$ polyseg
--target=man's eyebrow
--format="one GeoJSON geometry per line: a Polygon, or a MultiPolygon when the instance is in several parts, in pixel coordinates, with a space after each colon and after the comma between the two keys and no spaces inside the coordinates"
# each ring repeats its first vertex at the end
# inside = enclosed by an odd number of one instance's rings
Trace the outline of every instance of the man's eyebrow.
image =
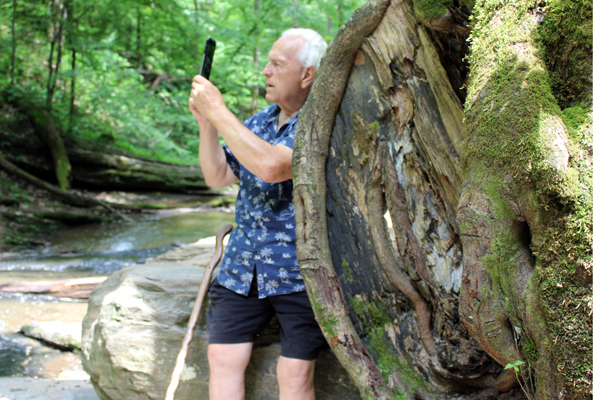
{"type": "Polygon", "coordinates": [[[282,56],[276,57],[271,55],[271,53],[270,52],[268,56],[269,60],[274,61],[284,62],[288,60],[288,58],[284,56],[282,56]]]}

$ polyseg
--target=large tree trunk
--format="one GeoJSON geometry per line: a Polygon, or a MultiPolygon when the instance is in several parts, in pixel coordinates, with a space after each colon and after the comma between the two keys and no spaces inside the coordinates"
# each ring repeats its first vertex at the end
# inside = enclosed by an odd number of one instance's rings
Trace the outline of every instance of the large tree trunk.
{"type": "Polygon", "coordinates": [[[447,391],[468,387],[508,390],[517,385],[514,371],[502,370],[506,364],[526,360],[522,375],[537,398],[559,398],[559,394],[587,396],[591,389],[579,380],[573,392],[574,375],[556,371],[566,367],[557,338],[589,346],[575,362],[591,371],[591,345],[580,329],[590,324],[586,299],[590,300],[590,243],[572,233],[561,234],[560,227],[572,228],[587,215],[576,210],[586,175],[580,169],[592,161],[581,154],[568,166],[568,139],[542,70],[536,75],[540,62],[532,41],[538,19],[523,5],[481,5],[473,37],[506,39],[471,48],[474,69],[469,82],[467,126],[463,125],[465,26],[466,8],[423,10],[419,1],[371,1],[354,15],[331,44],[299,121],[295,142],[294,171],[298,256],[315,313],[328,341],[365,398],[435,399],[447,391]],[[562,329],[553,311],[557,296],[581,307],[571,315],[575,332],[562,329]],[[576,273],[564,274],[564,258],[551,253],[562,236],[575,249],[570,253],[584,278],[575,280],[576,273]],[[516,56],[505,60],[489,51],[493,46],[516,56]],[[513,74],[501,79],[490,76],[511,65],[513,74]],[[569,281],[570,287],[557,293],[556,283],[569,281]],[[537,99],[530,94],[539,91],[538,80],[544,93],[537,99]],[[520,123],[535,117],[537,124],[520,123]],[[547,283],[558,276],[568,280],[547,283]]]}

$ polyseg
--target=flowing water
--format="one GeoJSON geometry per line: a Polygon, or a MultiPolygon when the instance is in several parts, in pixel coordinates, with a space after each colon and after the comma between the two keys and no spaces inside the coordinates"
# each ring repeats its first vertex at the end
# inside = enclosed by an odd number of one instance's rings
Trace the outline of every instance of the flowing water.
{"type": "MultiPolygon", "coordinates": [[[[47,281],[107,275],[126,266],[144,262],[146,258],[157,256],[175,247],[191,243],[208,236],[214,236],[222,225],[235,222],[234,213],[219,211],[200,211],[193,209],[178,209],[158,212],[148,215],[133,216],[132,220],[96,225],[85,225],[62,230],[45,239],[49,244],[43,250],[0,254],[0,284],[16,281],[47,281]]],[[[0,292],[0,376],[12,376],[17,375],[49,377],[64,373],[64,368],[81,369],[76,356],[48,348],[17,333],[22,325],[46,321],[81,322],[87,310],[87,302],[83,300],[59,299],[50,296],[27,294],[12,294],[0,292]]]]}

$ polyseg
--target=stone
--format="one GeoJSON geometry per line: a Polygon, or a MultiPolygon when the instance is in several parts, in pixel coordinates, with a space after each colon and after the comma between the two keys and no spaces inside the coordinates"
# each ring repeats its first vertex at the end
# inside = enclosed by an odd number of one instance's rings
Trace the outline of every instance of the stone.
{"type": "Polygon", "coordinates": [[[26,377],[12,378],[4,378],[0,377],[0,399],[5,400],[37,400],[41,399],[48,400],[99,400],[89,380],[64,380],[42,379],[35,379],[26,377]]]}
{"type": "Polygon", "coordinates": [[[43,294],[55,297],[64,297],[80,299],[87,299],[93,289],[105,280],[105,277],[86,277],[66,280],[54,281],[49,281],[31,282],[23,281],[10,282],[0,285],[0,292],[27,293],[43,294]]]}
{"type": "MultiPolygon", "coordinates": [[[[114,273],[91,293],[87,314],[83,320],[82,363],[101,400],[134,400],[163,399],[184,337],[188,321],[206,265],[214,253],[214,238],[177,249],[142,264],[128,267],[114,273]]],[[[276,368],[280,347],[275,320],[255,345],[246,375],[246,399],[278,400],[276,368]]],[[[208,368],[206,354],[208,336],[205,317],[210,301],[206,297],[186,361],[186,366],[174,399],[208,399],[208,368]]],[[[317,362],[315,377],[317,398],[325,400],[357,400],[361,397],[348,376],[331,351],[323,351],[317,362]]]]}
{"type": "Polygon", "coordinates": [[[67,349],[71,350],[76,349],[81,349],[81,344],[82,328],[80,323],[72,323],[53,321],[47,322],[40,322],[29,325],[22,326],[20,332],[25,335],[33,338],[41,340],[54,346],[63,349],[67,349]]]}

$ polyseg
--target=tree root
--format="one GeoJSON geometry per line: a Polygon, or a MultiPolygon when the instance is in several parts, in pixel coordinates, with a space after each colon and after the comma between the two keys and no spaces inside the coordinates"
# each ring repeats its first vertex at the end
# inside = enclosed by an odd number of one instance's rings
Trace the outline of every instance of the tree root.
{"type": "MultiPolygon", "coordinates": [[[[385,175],[386,184],[390,185],[392,181],[398,182],[393,165],[388,160],[387,144],[379,143],[374,162],[374,166],[369,184],[367,205],[369,214],[369,223],[374,239],[374,245],[380,262],[388,278],[412,303],[415,310],[419,329],[426,350],[430,357],[435,358],[437,354],[435,342],[431,329],[431,313],[427,303],[412,284],[410,277],[403,270],[403,261],[392,252],[393,248],[384,217],[385,211],[385,199],[393,196],[399,192],[387,192],[385,197],[382,191],[384,184],[382,175],[385,175]],[[384,173],[382,159],[386,160],[384,173]],[[393,172],[387,170],[391,168],[393,172]]],[[[399,214],[400,210],[394,209],[394,217],[399,214]]],[[[404,230],[407,236],[413,230],[404,230]]],[[[420,267],[425,268],[424,264],[420,267]]]]}

